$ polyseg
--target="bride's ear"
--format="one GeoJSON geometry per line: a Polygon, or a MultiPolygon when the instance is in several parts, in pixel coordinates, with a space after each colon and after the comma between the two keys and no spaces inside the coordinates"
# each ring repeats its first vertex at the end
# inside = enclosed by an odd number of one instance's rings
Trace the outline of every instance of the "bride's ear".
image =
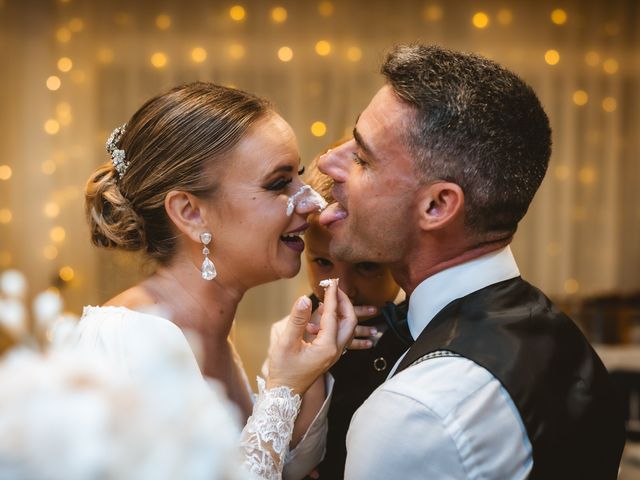
{"type": "Polygon", "coordinates": [[[204,206],[200,200],[195,196],[189,193],[182,191],[171,191],[165,196],[164,204],[167,214],[178,230],[195,242],[199,242],[199,234],[208,229],[205,219],[205,213],[204,206]]]}

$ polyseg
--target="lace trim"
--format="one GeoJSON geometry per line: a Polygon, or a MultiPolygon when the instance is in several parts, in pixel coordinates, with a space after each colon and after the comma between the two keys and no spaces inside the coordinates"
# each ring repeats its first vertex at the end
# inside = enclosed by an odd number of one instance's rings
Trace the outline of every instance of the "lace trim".
{"type": "Polygon", "coordinates": [[[244,457],[244,466],[253,474],[262,479],[281,479],[284,464],[284,460],[289,448],[295,420],[298,414],[302,400],[299,394],[294,395],[291,388],[283,386],[265,390],[265,381],[258,376],[257,381],[259,391],[253,409],[253,413],[243,430],[240,444],[244,457]]]}

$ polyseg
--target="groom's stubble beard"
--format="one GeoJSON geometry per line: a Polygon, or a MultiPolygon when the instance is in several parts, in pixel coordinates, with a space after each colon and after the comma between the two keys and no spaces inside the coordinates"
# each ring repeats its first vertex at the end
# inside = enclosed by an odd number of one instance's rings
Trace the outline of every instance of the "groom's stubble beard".
{"type": "Polygon", "coordinates": [[[384,208],[374,208],[375,213],[355,212],[351,211],[339,231],[334,232],[330,245],[330,254],[341,260],[352,263],[363,262],[373,262],[385,264],[391,264],[403,261],[410,242],[411,230],[410,232],[411,223],[406,216],[409,209],[406,200],[396,198],[392,203],[387,199],[384,203],[384,208]]]}

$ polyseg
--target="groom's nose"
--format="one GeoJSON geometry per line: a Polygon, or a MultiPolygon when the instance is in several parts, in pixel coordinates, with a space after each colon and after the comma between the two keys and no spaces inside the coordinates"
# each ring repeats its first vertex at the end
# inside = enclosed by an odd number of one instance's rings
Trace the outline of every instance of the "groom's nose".
{"type": "Polygon", "coordinates": [[[348,142],[330,150],[321,155],[318,161],[318,167],[321,172],[331,177],[336,182],[342,183],[346,181],[348,175],[349,161],[349,153],[348,142]]]}

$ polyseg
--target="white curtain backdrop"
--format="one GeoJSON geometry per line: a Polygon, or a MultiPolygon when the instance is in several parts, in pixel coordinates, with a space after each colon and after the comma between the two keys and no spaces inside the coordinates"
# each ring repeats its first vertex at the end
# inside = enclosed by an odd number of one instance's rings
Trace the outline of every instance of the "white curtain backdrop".
{"type": "MultiPolygon", "coordinates": [[[[0,98],[0,269],[18,268],[27,274],[34,292],[55,284],[63,292],[68,308],[78,314],[83,304],[99,304],[140,278],[149,267],[135,256],[99,251],[90,245],[83,215],[83,186],[91,170],[107,159],[103,143],[113,127],[123,124],[144,99],[174,84],[200,79],[236,86],[270,98],[297,133],[305,163],[352,128],[355,118],[383,82],[377,71],[385,50],[397,42],[423,41],[483,54],[513,69],[536,89],[552,121],[554,147],[549,172],[515,239],[514,250],[524,277],[560,300],[610,292],[628,293],[640,289],[640,128],[640,2],[635,0],[493,1],[276,0],[180,1],[0,0],[0,98]]],[[[308,291],[304,275],[265,286],[248,293],[238,313],[237,337],[252,374],[265,353],[269,323],[284,315],[297,294],[308,291]]]]}

